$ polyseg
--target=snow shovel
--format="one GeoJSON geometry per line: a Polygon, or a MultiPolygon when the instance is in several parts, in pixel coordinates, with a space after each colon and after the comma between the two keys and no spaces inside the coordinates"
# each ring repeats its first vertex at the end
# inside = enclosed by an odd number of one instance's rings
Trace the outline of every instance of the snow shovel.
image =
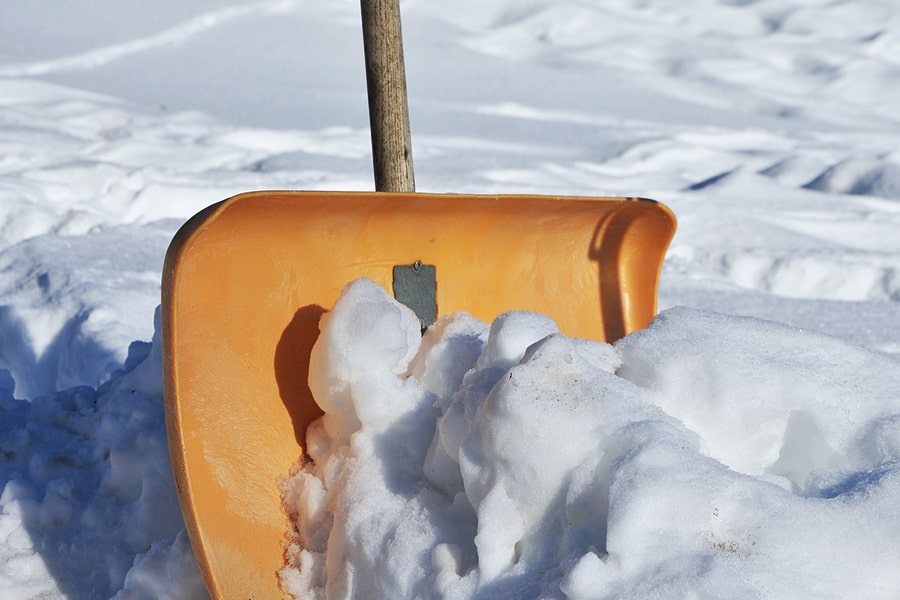
{"type": "Polygon", "coordinates": [[[566,335],[611,341],[646,325],[655,313],[660,266],[676,226],[672,212],[657,202],[631,198],[414,194],[397,0],[362,0],[377,190],[373,193],[263,191],[244,194],[213,205],[191,218],[175,236],[167,253],[162,284],[165,401],[169,444],[178,496],[196,558],[212,598],[259,599],[282,598],[277,573],[285,563],[283,542],[291,526],[281,502],[280,482],[303,455],[306,428],[320,413],[307,385],[309,355],[318,334],[318,322],[349,281],[363,276],[378,282],[417,312],[424,328],[441,315],[463,310],[488,322],[507,310],[539,311],[553,317],[566,335]]]}

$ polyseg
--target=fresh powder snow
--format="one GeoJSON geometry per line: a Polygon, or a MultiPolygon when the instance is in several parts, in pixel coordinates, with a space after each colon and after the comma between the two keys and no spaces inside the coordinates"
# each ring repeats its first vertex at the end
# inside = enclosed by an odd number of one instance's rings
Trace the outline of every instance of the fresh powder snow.
{"type": "MultiPolygon", "coordinates": [[[[355,281],[323,322],[310,382],[327,415],[309,431],[311,457],[286,488],[285,504],[298,519],[281,577],[288,590],[364,597],[603,598],[888,598],[900,596],[897,502],[900,406],[900,6],[892,0],[527,0],[401,1],[417,184],[420,191],[645,196],[668,204],[680,221],[663,268],[658,319],[613,345],[563,337],[545,316],[511,312],[485,324],[463,314],[447,315],[421,337],[403,307],[373,285],[355,281]]],[[[227,196],[255,189],[360,190],[372,188],[359,6],[356,1],[249,0],[69,1],[0,3],[0,599],[199,599],[207,596],[180,515],[167,451],[157,311],[162,263],[168,243],[186,218],[227,196]]]]}

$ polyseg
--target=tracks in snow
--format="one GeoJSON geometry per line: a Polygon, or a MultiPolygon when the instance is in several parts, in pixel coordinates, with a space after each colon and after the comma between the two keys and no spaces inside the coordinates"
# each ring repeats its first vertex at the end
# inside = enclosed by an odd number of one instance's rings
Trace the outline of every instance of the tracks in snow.
{"type": "Polygon", "coordinates": [[[156,48],[182,44],[201,34],[233,21],[253,15],[269,15],[289,11],[298,4],[298,0],[268,0],[247,5],[235,5],[200,14],[172,27],[156,33],[117,44],[109,45],[78,54],[54,59],[0,66],[0,77],[32,77],[67,71],[92,69],[134,55],[143,53],[156,48]]]}

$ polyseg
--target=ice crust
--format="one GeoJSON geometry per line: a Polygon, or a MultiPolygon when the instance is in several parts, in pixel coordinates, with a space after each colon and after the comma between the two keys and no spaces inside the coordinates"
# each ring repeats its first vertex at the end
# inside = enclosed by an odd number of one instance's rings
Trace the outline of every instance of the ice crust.
{"type": "Polygon", "coordinates": [[[298,598],[701,598],[885,598],[900,593],[900,520],[894,502],[900,491],[900,377],[895,360],[779,324],[683,308],[665,311],[649,327],[612,345],[565,337],[547,316],[520,312],[504,313],[489,326],[462,312],[442,318],[420,338],[416,316],[370,280],[353,281],[323,321],[310,368],[310,386],[325,415],[308,429],[306,460],[285,485],[285,503],[296,525],[282,578],[283,587],[298,598]]]}

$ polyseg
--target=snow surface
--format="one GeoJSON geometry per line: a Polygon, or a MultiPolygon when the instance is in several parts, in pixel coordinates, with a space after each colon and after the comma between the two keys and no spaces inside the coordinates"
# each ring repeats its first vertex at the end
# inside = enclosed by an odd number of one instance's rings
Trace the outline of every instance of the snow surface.
{"type": "Polygon", "coordinates": [[[900,483],[900,375],[894,360],[831,338],[771,322],[680,307],[663,312],[650,326],[611,345],[564,337],[548,317],[531,313],[506,313],[487,325],[462,312],[443,318],[421,338],[417,316],[370,280],[352,282],[323,322],[310,362],[310,387],[325,416],[307,431],[309,461],[286,485],[286,500],[297,526],[288,569],[282,572],[283,587],[300,598],[682,598],[694,597],[737,598],[890,598],[900,593],[900,516],[896,509],[900,483]]]}
{"type": "MultiPolygon", "coordinates": [[[[483,438],[480,477],[459,507],[465,536],[441,541],[425,565],[433,589],[474,590],[477,576],[506,587],[516,569],[548,576],[521,580],[526,588],[579,597],[891,597],[900,594],[896,551],[898,358],[900,346],[900,7],[892,0],[457,0],[402,1],[417,183],[420,191],[648,196],[666,202],[679,217],[679,229],[663,269],[660,320],[611,349],[557,337],[504,366],[535,383],[515,390],[524,403],[564,392],[575,412],[587,396],[611,411],[608,421],[593,413],[562,438],[601,431],[594,453],[572,446],[571,499],[541,496],[553,508],[567,507],[583,520],[566,526],[520,506],[522,525],[474,540],[497,503],[481,476],[520,486],[518,453],[489,455],[505,424],[488,420],[471,431],[483,438]],[[536,375],[540,364],[571,373],[566,354],[585,362],[577,386],[536,375]],[[533,543],[553,526],[569,533],[556,547],[533,543]],[[510,568],[509,541],[514,532],[523,540],[518,563],[510,568]],[[599,499],[607,511],[583,508],[599,499]]],[[[204,594],[179,516],[166,450],[154,316],[165,248],[181,222],[208,204],[250,189],[371,189],[372,182],[357,1],[250,0],[66,1],[0,3],[0,598],[202,598],[204,594]]],[[[465,365],[484,372],[481,343],[439,350],[477,325],[458,318],[442,332],[429,333],[435,381],[414,377],[404,384],[444,399],[446,413],[457,390],[469,389],[471,404],[507,401],[512,388],[460,387],[465,365]]],[[[456,475],[446,462],[427,467],[437,489],[458,489],[456,475]]],[[[546,335],[545,322],[518,322],[518,350],[546,335]]],[[[540,462],[538,490],[549,490],[559,471],[544,458],[540,462]]],[[[376,404],[366,436],[389,427],[376,404]]],[[[408,571],[381,585],[413,585],[408,571]]],[[[399,375],[383,369],[374,375],[384,385],[399,375]]],[[[382,337],[352,331],[382,349],[382,337]]]]}

